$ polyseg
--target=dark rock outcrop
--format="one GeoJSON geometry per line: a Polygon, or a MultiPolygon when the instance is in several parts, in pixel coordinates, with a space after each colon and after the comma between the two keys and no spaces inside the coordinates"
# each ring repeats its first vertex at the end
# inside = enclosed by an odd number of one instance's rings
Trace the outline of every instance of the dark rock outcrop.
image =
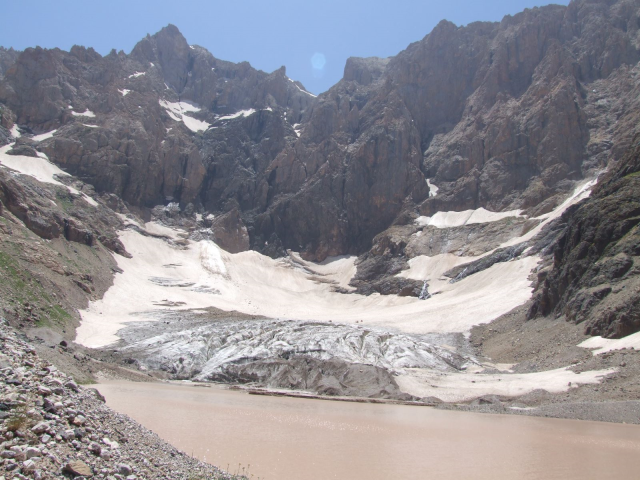
{"type": "Polygon", "coordinates": [[[565,315],[567,320],[585,324],[585,333],[592,335],[601,335],[608,338],[619,338],[640,330],[640,137],[636,137],[625,156],[615,164],[594,189],[590,198],[566,211],[562,218],[564,228],[556,245],[552,269],[539,273],[540,287],[529,313],[530,318],[540,315],[565,315]]]}
{"type": "Polygon", "coordinates": [[[250,247],[249,238],[246,227],[243,223],[238,210],[235,209],[219,217],[215,218],[212,222],[211,230],[213,231],[213,241],[223,249],[231,253],[236,253],[248,250],[250,247]]]}

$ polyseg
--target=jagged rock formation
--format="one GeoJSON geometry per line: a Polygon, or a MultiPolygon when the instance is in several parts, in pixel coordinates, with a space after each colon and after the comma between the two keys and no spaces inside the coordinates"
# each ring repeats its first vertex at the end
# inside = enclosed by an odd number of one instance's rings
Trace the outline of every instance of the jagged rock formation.
{"type": "Polygon", "coordinates": [[[590,335],[599,335],[609,338],[620,338],[640,330],[640,138],[636,137],[625,156],[617,162],[600,182],[589,199],[565,212],[562,218],[563,228],[554,253],[554,261],[551,269],[539,273],[540,286],[539,291],[529,312],[529,317],[552,314],[565,316],[568,321],[585,324],[585,332],[590,335]]]}
{"type": "Polygon", "coordinates": [[[12,65],[15,63],[20,52],[15,50],[12,48],[7,49],[3,47],[0,47],[0,80],[4,76],[4,72],[12,65]]]}
{"type": "MultiPolygon", "coordinates": [[[[285,130],[294,135],[285,117],[292,123],[299,121],[301,113],[314,98],[287,78],[283,68],[269,75],[255,70],[246,63],[236,65],[216,59],[204,49],[189,45],[174,26],[168,26],[157,34],[142,40],[128,56],[114,51],[103,58],[91,48],[73,47],[69,53],[58,50],[27,49],[6,72],[0,91],[0,102],[15,114],[15,121],[27,131],[41,133],[56,129],[55,135],[37,146],[67,171],[93,185],[97,190],[114,193],[133,206],[151,207],[175,200],[184,206],[191,202],[199,204],[199,195],[218,178],[225,177],[224,183],[253,165],[245,165],[243,156],[230,165],[210,156],[197,132],[206,130],[209,124],[217,123],[216,128],[223,128],[226,123],[239,124],[238,134],[240,141],[263,134],[270,122],[279,123],[280,143],[285,130]],[[224,115],[251,108],[264,110],[253,129],[251,121],[225,119],[224,115]]],[[[217,196],[210,208],[218,207],[220,200],[217,196]]],[[[210,198],[203,194],[204,203],[210,198]]]]}
{"type": "MultiPolygon", "coordinates": [[[[637,34],[638,3],[633,1],[611,2],[576,2],[567,7],[553,6],[530,10],[496,23],[476,23],[460,28],[442,21],[431,34],[387,62],[349,61],[344,79],[320,98],[305,121],[299,143],[276,161],[275,187],[284,197],[269,210],[269,224],[287,245],[317,257],[344,251],[359,252],[368,247],[373,236],[393,222],[406,222],[404,211],[415,208],[425,216],[439,211],[483,208],[498,210],[519,208],[547,212],[573,180],[606,163],[612,143],[623,149],[629,137],[619,125],[612,130],[599,105],[620,102],[617,93],[636,86],[631,68],[638,61],[637,34]],[[323,213],[305,214],[317,197],[323,198],[323,213]],[[440,188],[437,195],[429,197],[425,177],[440,188]]],[[[626,99],[622,111],[631,115],[634,100],[626,99]]]]}
{"type": "Polygon", "coordinates": [[[602,1],[580,0],[566,7],[554,6],[531,9],[497,23],[474,23],[461,28],[443,20],[430,34],[391,59],[348,59],[343,80],[316,100],[280,69],[270,74],[216,59],[200,46],[190,46],[173,25],[140,41],[129,55],[113,51],[105,57],[79,46],[69,51],[29,49],[20,55],[0,83],[0,99],[23,129],[39,133],[57,128],[56,135],[37,146],[59,165],[101,191],[113,192],[131,205],[147,208],[173,201],[201,213],[223,214],[237,210],[252,248],[277,256],[289,249],[302,252],[305,258],[321,260],[330,255],[366,252],[375,236],[394,224],[406,225],[417,215],[485,207],[491,210],[524,209],[536,215],[549,211],[572,186],[572,181],[593,173],[626,148],[633,133],[637,108],[638,0],[602,1]],[[435,196],[425,179],[440,188],[435,196]]]}

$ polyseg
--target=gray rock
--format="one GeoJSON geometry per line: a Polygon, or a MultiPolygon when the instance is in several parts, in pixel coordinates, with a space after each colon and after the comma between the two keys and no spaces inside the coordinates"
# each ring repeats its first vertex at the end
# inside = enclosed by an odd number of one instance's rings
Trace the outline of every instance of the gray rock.
{"type": "Polygon", "coordinates": [[[100,456],[101,454],[102,449],[99,444],[98,444],[95,442],[91,442],[89,445],[89,451],[95,455],[100,456]]]}
{"type": "Polygon", "coordinates": [[[74,476],[92,477],[93,473],[91,469],[87,464],[80,460],[75,460],[66,464],[63,470],[68,473],[74,476]]]}
{"type": "Polygon", "coordinates": [[[127,464],[119,464],[117,468],[120,475],[127,476],[131,475],[133,471],[131,467],[127,464]]]}
{"type": "Polygon", "coordinates": [[[36,434],[41,434],[49,431],[50,427],[50,423],[48,422],[41,422],[37,424],[30,430],[36,434]]]}
{"type": "Polygon", "coordinates": [[[26,459],[30,459],[34,457],[38,457],[42,454],[40,450],[38,448],[32,447],[28,447],[25,451],[25,453],[26,459]]]}
{"type": "Polygon", "coordinates": [[[64,384],[65,387],[72,390],[72,391],[77,392],[79,391],[79,387],[76,382],[72,381],[69,381],[64,384]]]}
{"type": "Polygon", "coordinates": [[[80,415],[79,415],[74,418],[73,418],[72,422],[74,425],[81,426],[85,424],[86,423],[86,419],[84,416],[80,415]]]}

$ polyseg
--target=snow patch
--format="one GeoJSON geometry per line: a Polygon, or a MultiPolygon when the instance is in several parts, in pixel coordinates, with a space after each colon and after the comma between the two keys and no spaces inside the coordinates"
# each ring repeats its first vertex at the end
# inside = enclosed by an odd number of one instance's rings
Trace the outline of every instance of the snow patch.
{"type": "Polygon", "coordinates": [[[131,90],[127,89],[118,89],[118,91],[123,95],[121,96],[125,96],[130,93],[131,90]]]}
{"type": "Polygon", "coordinates": [[[210,124],[204,121],[192,117],[186,114],[189,113],[201,111],[201,108],[195,104],[187,101],[175,102],[171,102],[160,99],[159,104],[165,109],[167,113],[173,120],[183,122],[192,132],[205,131],[210,127],[210,124]]]}
{"type": "Polygon", "coordinates": [[[437,193],[439,189],[436,185],[431,183],[429,178],[428,180],[427,178],[426,182],[430,190],[429,191],[429,197],[433,197],[437,196],[437,193]]]}
{"type": "Polygon", "coordinates": [[[290,78],[288,78],[289,81],[295,85],[297,89],[303,93],[304,93],[313,97],[313,98],[317,98],[317,95],[312,94],[312,93],[307,91],[303,89],[295,83],[295,81],[290,78]]]}
{"type": "Polygon", "coordinates": [[[30,176],[43,183],[61,186],[68,189],[70,193],[80,196],[92,206],[98,206],[97,202],[85,194],[80,192],[74,188],[66,185],[55,179],[55,176],[71,176],[49,161],[47,155],[42,152],[37,152],[38,157],[34,157],[18,155],[8,155],[6,152],[13,147],[13,143],[0,148],[0,165],[16,171],[21,174],[30,176]]]}
{"type": "Polygon", "coordinates": [[[289,256],[294,263],[305,269],[312,274],[317,276],[317,281],[323,282],[335,285],[348,291],[352,291],[356,289],[349,285],[356,273],[357,269],[355,263],[357,256],[350,256],[346,255],[342,256],[328,257],[323,261],[319,263],[306,261],[296,252],[289,252],[289,256]]]}
{"type": "Polygon", "coordinates": [[[98,207],[99,204],[91,197],[83,193],[82,194],[82,198],[90,205],[94,207],[98,207]]]}
{"type": "Polygon", "coordinates": [[[225,120],[236,119],[234,118],[249,116],[256,112],[256,110],[252,108],[252,109],[243,110],[236,112],[236,113],[224,116],[218,117],[217,120],[225,120]]]}
{"type": "Polygon", "coordinates": [[[395,379],[403,392],[422,397],[433,396],[447,402],[456,402],[469,400],[485,395],[499,395],[511,397],[520,396],[531,392],[536,389],[543,388],[552,393],[566,392],[571,388],[581,384],[599,384],[605,376],[615,373],[617,369],[609,369],[583,372],[579,374],[565,368],[546,371],[522,374],[482,374],[474,375],[466,373],[454,373],[443,375],[439,372],[423,369],[407,369],[395,379]]]}
{"type": "Polygon", "coordinates": [[[17,139],[18,138],[22,135],[21,134],[16,124],[14,124],[10,131],[12,137],[17,139]]]}
{"type": "Polygon", "coordinates": [[[451,211],[445,212],[438,212],[431,217],[421,216],[416,219],[415,223],[420,226],[433,226],[439,229],[457,227],[472,224],[488,223],[498,221],[505,218],[514,217],[522,217],[521,210],[515,210],[503,212],[492,212],[482,208],[474,210],[469,210],[458,212],[451,211]]]}
{"type": "Polygon", "coordinates": [[[37,142],[40,142],[53,137],[53,136],[57,131],[57,129],[52,130],[52,131],[37,135],[33,136],[32,139],[33,140],[37,142]]]}
{"type": "Polygon", "coordinates": [[[206,131],[210,126],[210,124],[204,121],[196,119],[187,115],[183,115],[182,118],[183,123],[194,133],[200,131],[206,131]]]}
{"type": "Polygon", "coordinates": [[[202,266],[210,273],[216,275],[226,275],[227,271],[220,250],[214,242],[206,241],[200,244],[200,258],[202,266]]]}
{"type": "Polygon", "coordinates": [[[438,292],[445,286],[449,284],[450,278],[444,277],[444,273],[462,264],[473,262],[482,257],[462,257],[449,253],[441,254],[431,257],[423,255],[412,258],[408,261],[409,268],[403,271],[397,275],[398,277],[419,280],[425,280],[429,282],[429,287],[432,294],[438,292]]]}
{"type": "Polygon", "coordinates": [[[230,254],[205,241],[178,248],[161,239],[142,235],[135,231],[127,230],[120,233],[120,239],[133,258],[115,257],[124,273],[116,276],[114,284],[101,300],[91,303],[89,309],[82,312],[83,321],[78,331],[78,342],[88,346],[102,346],[117,340],[116,332],[127,322],[140,321],[139,313],[164,308],[156,305],[163,299],[185,302],[183,307],[192,309],[212,307],[281,319],[352,323],[358,322],[408,333],[437,333],[466,332],[474,325],[488,322],[527,301],[532,291],[528,275],[540,260],[535,256],[499,264],[453,284],[445,284],[429,301],[421,301],[416,298],[395,296],[344,294],[335,292],[335,284],[347,284],[352,272],[351,258],[332,259],[325,265],[310,264],[296,265],[289,259],[272,259],[253,251],[230,254]],[[171,281],[194,284],[194,288],[168,288],[149,281],[150,277],[168,277],[167,264],[180,265],[171,269],[171,281]],[[217,294],[205,293],[213,289],[221,293],[217,294]],[[327,281],[322,281],[323,273],[327,281]]]}
{"type": "Polygon", "coordinates": [[[619,350],[628,348],[638,350],[640,350],[640,332],[635,333],[619,339],[608,339],[598,336],[591,337],[578,345],[579,347],[591,349],[594,356],[614,350],[619,350]]]}
{"type": "MultiPolygon", "coordinates": [[[[44,153],[38,152],[39,157],[34,157],[18,155],[8,155],[7,152],[14,146],[12,144],[0,148],[0,164],[6,167],[25,175],[31,176],[41,182],[61,186],[66,186],[54,178],[56,175],[61,176],[71,176],[49,161],[44,153]]],[[[69,188],[75,193],[79,193],[77,190],[69,188]]]]}
{"type": "Polygon", "coordinates": [[[531,239],[537,235],[544,227],[552,221],[558,218],[571,206],[584,199],[590,197],[591,189],[597,182],[599,177],[596,178],[582,182],[576,187],[572,193],[564,202],[549,213],[536,217],[536,219],[544,220],[540,224],[521,237],[516,237],[500,245],[500,248],[516,245],[517,244],[531,239]]]}
{"type": "Polygon", "coordinates": [[[297,123],[298,124],[294,124],[293,127],[294,131],[299,138],[300,136],[301,128],[301,124],[297,123]]]}
{"type": "Polygon", "coordinates": [[[138,78],[138,77],[146,75],[146,72],[136,72],[128,76],[128,78],[138,78]]]}
{"type": "Polygon", "coordinates": [[[81,117],[86,117],[93,118],[97,115],[88,109],[83,112],[77,112],[73,111],[70,113],[74,116],[81,117]]]}

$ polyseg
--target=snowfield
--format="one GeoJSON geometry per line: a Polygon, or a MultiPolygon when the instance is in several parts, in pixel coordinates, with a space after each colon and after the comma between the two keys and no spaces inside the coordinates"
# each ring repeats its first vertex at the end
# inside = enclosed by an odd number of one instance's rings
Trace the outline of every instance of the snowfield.
{"type": "MultiPolygon", "coordinates": [[[[277,328],[247,326],[242,332],[223,334],[232,344],[217,345],[221,326],[190,328],[167,335],[160,334],[136,344],[134,348],[145,349],[150,358],[183,355],[203,368],[202,379],[216,370],[227,360],[275,355],[283,348],[308,350],[309,341],[322,345],[317,350],[351,361],[371,363],[395,370],[399,386],[406,392],[418,396],[435,396],[444,400],[457,401],[485,394],[519,395],[541,387],[551,391],[567,391],[570,384],[598,382],[611,371],[584,372],[578,375],[566,369],[518,375],[508,373],[482,376],[482,381],[464,370],[463,363],[478,366],[474,359],[442,342],[451,335],[466,335],[474,325],[487,323],[527,301],[532,293],[530,274],[540,261],[537,256],[526,256],[499,263],[452,284],[443,274],[453,267],[473,261],[479,257],[461,257],[451,254],[415,257],[399,276],[428,282],[432,297],[427,300],[409,297],[337,293],[336,288],[353,289],[348,285],[356,272],[355,257],[330,258],[320,264],[305,261],[295,252],[276,260],[251,251],[231,255],[209,240],[187,242],[187,246],[177,246],[172,242],[186,236],[184,232],[151,222],[137,226],[156,236],[146,236],[133,229],[122,230],[120,238],[132,258],[115,257],[123,273],[115,276],[114,283],[101,300],[93,302],[84,310],[76,341],[88,347],[103,347],[119,340],[118,331],[128,323],[159,320],[165,312],[196,311],[210,307],[276,319],[277,328]],[[359,334],[378,339],[368,354],[344,347],[359,334]],[[442,367],[443,347],[466,359],[453,369],[442,367]]],[[[494,213],[480,209],[466,212],[441,212],[430,218],[430,224],[441,228],[520,215],[519,211],[494,213]]],[[[590,183],[585,183],[564,203],[545,218],[543,224],[558,216],[571,204],[588,195],[590,183]]],[[[530,237],[530,233],[509,242],[514,244],[530,237]]],[[[601,342],[588,347],[610,347],[601,342]]]]}
{"type": "MultiPolygon", "coordinates": [[[[80,196],[88,203],[93,206],[98,206],[97,202],[92,198],[70,186],[66,186],[55,178],[57,176],[68,176],[70,175],[59,168],[59,167],[49,161],[48,157],[43,152],[37,152],[38,157],[25,156],[19,155],[8,155],[6,152],[10,150],[14,144],[10,144],[0,148],[0,165],[20,173],[21,174],[30,176],[41,182],[61,186],[68,189],[70,193],[80,196]]],[[[47,136],[54,133],[50,132],[39,136],[48,138],[47,136]]]]}

